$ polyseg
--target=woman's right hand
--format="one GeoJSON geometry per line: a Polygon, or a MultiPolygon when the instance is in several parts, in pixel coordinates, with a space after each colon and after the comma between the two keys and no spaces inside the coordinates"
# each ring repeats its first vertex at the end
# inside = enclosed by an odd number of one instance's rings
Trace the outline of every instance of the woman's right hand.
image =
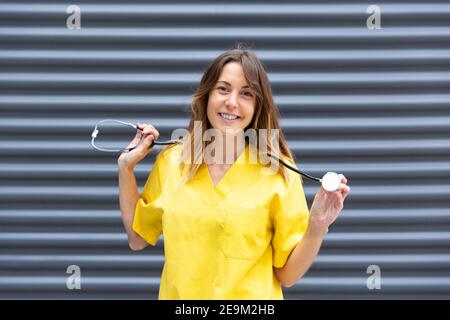
{"type": "Polygon", "coordinates": [[[127,147],[127,149],[136,146],[132,151],[125,150],[118,158],[118,164],[123,165],[129,168],[133,168],[153,150],[153,147],[149,148],[153,140],[159,138],[159,132],[150,124],[145,124],[137,123],[138,128],[142,129],[143,131],[138,130],[134,138],[127,147]]]}

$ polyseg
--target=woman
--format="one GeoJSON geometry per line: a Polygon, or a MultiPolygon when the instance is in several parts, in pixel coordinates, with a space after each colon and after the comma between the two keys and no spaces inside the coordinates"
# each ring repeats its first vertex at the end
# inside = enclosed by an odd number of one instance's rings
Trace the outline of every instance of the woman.
{"type": "MultiPolygon", "coordinates": [[[[193,97],[189,134],[181,144],[171,146],[160,152],[140,197],[133,172],[135,165],[151,152],[150,143],[159,136],[157,129],[149,124],[138,124],[142,130],[129,145],[139,145],[133,151],[122,153],[118,160],[119,169],[120,207],[131,250],[141,250],[149,244],[155,246],[160,234],[164,235],[165,262],[160,285],[159,299],[283,299],[281,284],[289,288],[304,275],[316,257],[329,226],[337,217],[350,190],[345,177],[341,174],[341,186],[336,192],[328,192],[321,188],[316,195],[309,212],[301,180],[297,174],[281,166],[271,167],[272,174],[262,173],[270,164],[264,156],[255,163],[247,160],[253,155],[258,155],[263,144],[269,151],[276,149],[270,135],[258,136],[254,144],[247,142],[223,149],[232,160],[229,164],[207,158],[207,147],[225,145],[237,136],[235,132],[266,129],[269,133],[279,129],[278,111],[273,99],[269,81],[264,67],[255,54],[247,50],[236,49],[225,52],[214,60],[206,70],[193,97]],[[208,141],[194,134],[195,123],[200,123],[201,134],[211,129],[221,132],[222,138],[208,141]]],[[[280,156],[295,165],[294,159],[280,130],[277,142],[280,156]]]]}

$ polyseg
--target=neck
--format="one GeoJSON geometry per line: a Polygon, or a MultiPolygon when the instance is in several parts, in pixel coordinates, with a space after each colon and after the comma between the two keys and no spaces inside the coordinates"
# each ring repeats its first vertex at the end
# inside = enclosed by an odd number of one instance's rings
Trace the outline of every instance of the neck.
{"type": "MultiPolygon", "coordinates": [[[[246,146],[245,141],[241,141],[232,135],[222,135],[222,142],[221,146],[218,146],[219,141],[215,141],[211,142],[213,145],[214,151],[218,150],[222,151],[222,157],[218,156],[215,165],[219,165],[228,166],[237,161],[237,159],[245,149],[246,146]]],[[[214,152],[214,157],[217,152],[214,152]]]]}

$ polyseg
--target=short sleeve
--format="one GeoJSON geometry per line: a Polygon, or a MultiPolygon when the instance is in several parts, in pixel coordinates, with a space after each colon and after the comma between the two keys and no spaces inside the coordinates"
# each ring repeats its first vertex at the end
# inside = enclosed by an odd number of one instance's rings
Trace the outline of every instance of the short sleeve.
{"type": "Polygon", "coordinates": [[[153,167],[145,184],[141,195],[136,205],[132,229],[137,233],[151,245],[155,246],[162,231],[163,195],[163,185],[165,178],[166,172],[165,168],[166,164],[164,159],[162,151],[157,157],[153,167]]]}
{"type": "Polygon", "coordinates": [[[273,266],[277,268],[283,267],[287,260],[291,252],[294,248],[301,240],[308,226],[309,212],[307,203],[301,180],[299,175],[290,175],[289,184],[284,194],[277,194],[274,198],[271,204],[271,210],[274,232],[272,240],[273,256],[273,266]]]}

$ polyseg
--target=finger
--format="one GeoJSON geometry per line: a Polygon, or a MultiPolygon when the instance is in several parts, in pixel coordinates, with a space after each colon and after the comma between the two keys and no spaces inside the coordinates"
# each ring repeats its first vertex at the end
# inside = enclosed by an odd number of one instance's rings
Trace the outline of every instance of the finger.
{"type": "Polygon", "coordinates": [[[148,134],[148,129],[147,129],[149,125],[149,124],[142,123],[138,123],[137,125],[138,131],[139,132],[144,135],[147,136],[148,134]]]}
{"type": "Polygon", "coordinates": [[[142,135],[142,131],[137,130],[135,137],[141,137],[142,135]]]}
{"type": "Polygon", "coordinates": [[[349,186],[345,185],[345,188],[344,186],[341,192],[342,197],[343,195],[343,199],[345,199],[348,195],[350,192],[351,188],[349,186]]]}
{"type": "Polygon", "coordinates": [[[340,184],[337,190],[335,190],[341,192],[345,190],[346,190],[347,185],[344,183],[340,183],[340,184]]]}
{"type": "Polygon", "coordinates": [[[135,144],[140,141],[142,133],[139,131],[138,131],[133,138],[130,143],[128,147],[134,143],[135,144]]]}
{"type": "Polygon", "coordinates": [[[142,132],[148,128],[148,127],[153,128],[154,128],[151,124],[143,123],[139,123],[137,124],[137,128],[139,128],[142,132]]]}
{"type": "Polygon", "coordinates": [[[141,131],[137,131],[135,136],[132,141],[132,143],[134,142],[136,143],[141,140],[142,134],[142,132],[141,131]]]}
{"type": "Polygon", "coordinates": [[[146,127],[143,131],[144,134],[153,134],[155,137],[157,133],[158,135],[159,133],[155,128],[151,127],[146,127]]]}
{"type": "Polygon", "coordinates": [[[138,123],[138,127],[141,129],[144,129],[150,126],[150,127],[154,127],[150,124],[146,123],[138,123]]]}
{"type": "Polygon", "coordinates": [[[151,133],[147,134],[143,134],[142,136],[142,140],[143,142],[147,142],[150,141],[150,142],[154,140],[154,135],[151,133]]]}
{"type": "Polygon", "coordinates": [[[345,184],[346,183],[341,183],[339,187],[336,191],[344,195],[345,194],[346,194],[350,191],[350,187],[345,184]]]}
{"type": "Polygon", "coordinates": [[[157,139],[159,137],[159,133],[155,128],[151,128],[147,127],[148,128],[144,129],[143,134],[146,135],[150,135],[150,134],[154,136],[157,139]]]}
{"type": "Polygon", "coordinates": [[[157,138],[159,137],[159,133],[153,125],[149,124],[145,124],[142,129],[142,132],[145,134],[143,135],[152,134],[155,135],[153,136],[157,138]]]}
{"type": "Polygon", "coordinates": [[[155,130],[155,127],[154,126],[150,124],[145,124],[147,125],[143,126],[143,132],[147,132],[151,130],[155,130]]]}
{"type": "Polygon", "coordinates": [[[347,183],[347,181],[346,177],[342,174],[337,175],[339,176],[341,182],[345,184],[347,183]]]}
{"type": "Polygon", "coordinates": [[[341,193],[338,194],[340,204],[343,204],[344,199],[344,195],[341,193]]]}
{"type": "Polygon", "coordinates": [[[144,141],[144,145],[143,143],[145,149],[148,149],[149,148],[151,144],[154,139],[154,136],[151,134],[146,137],[145,137],[144,141]]]}
{"type": "Polygon", "coordinates": [[[151,136],[146,136],[148,137],[142,137],[138,142],[134,143],[130,143],[130,146],[129,144],[128,148],[133,147],[133,152],[142,152],[142,150],[147,150],[151,144],[152,138],[151,136]]]}

